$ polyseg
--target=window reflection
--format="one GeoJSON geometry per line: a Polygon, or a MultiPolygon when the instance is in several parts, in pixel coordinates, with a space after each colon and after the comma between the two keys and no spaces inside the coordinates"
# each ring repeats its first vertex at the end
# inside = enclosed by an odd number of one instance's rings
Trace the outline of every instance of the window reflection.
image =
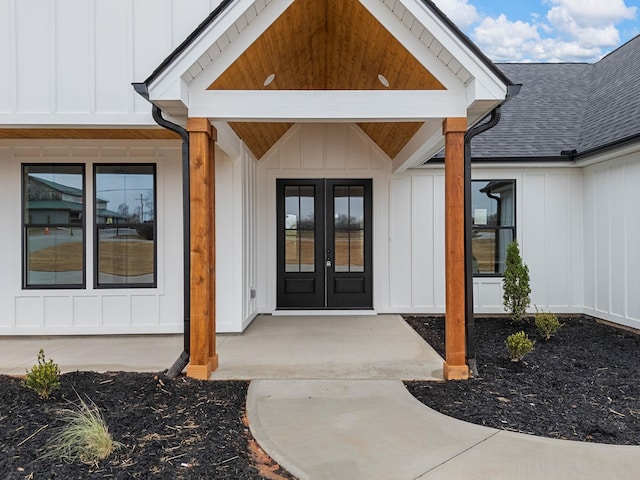
{"type": "Polygon", "coordinates": [[[473,270],[474,274],[499,275],[503,273],[505,268],[506,250],[507,245],[515,239],[515,225],[514,200],[515,184],[514,180],[493,180],[491,181],[472,181],[472,232],[473,270]]]}
{"type": "Polygon", "coordinates": [[[96,231],[97,287],[124,286],[154,286],[156,282],[155,263],[156,254],[155,195],[155,165],[137,164],[133,165],[95,165],[95,191],[94,202],[96,231]]]}
{"type": "Polygon", "coordinates": [[[285,186],[285,217],[284,221],[285,229],[285,272],[315,272],[315,186],[285,186]]]}
{"type": "Polygon", "coordinates": [[[84,165],[63,165],[39,164],[23,166],[23,217],[24,243],[23,247],[25,271],[23,283],[25,287],[45,287],[49,286],[74,287],[82,287],[84,283],[84,227],[85,207],[84,184],[84,165]]]}

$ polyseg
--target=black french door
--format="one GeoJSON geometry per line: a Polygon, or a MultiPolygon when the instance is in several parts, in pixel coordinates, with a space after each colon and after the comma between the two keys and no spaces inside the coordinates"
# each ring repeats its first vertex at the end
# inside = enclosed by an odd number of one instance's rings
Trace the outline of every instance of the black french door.
{"type": "Polygon", "coordinates": [[[316,309],[365,309],[372,308],[372,185],[370,179],[311,179],[295,180],[283,179],[277,182],[277,308],[316,309]]]}

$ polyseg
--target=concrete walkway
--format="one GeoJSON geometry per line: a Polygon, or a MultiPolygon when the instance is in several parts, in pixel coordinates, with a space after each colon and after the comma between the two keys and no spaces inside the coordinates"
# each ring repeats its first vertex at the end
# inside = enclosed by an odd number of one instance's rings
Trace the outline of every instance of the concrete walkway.
{"type": "MultiPolygon", "coordinates": [[[[258,442],[268,454],[300,479],[398,480],[471,478],[475,480],[571,480],[640,479],[640,447],[613,446],[546,439],[476,426],[441,415],[418,402],[405,390],[402,379],[442,379],[442,359],[397,315],[343,317],[258,317],[243,334],[216,336],[220,367],[211,378],[243,378],[252,380],[247,397],[247,412],[250,429],[258,442]]],[[[111,371],[121,370],[158,372],[171,366],[182,350],[182,335],[130,336],[0,337],[0,374],[22,374],[35,363],[38,350],[44,347],[46,356],[54,359],[64,372],[78,370],[111,371]]]]}

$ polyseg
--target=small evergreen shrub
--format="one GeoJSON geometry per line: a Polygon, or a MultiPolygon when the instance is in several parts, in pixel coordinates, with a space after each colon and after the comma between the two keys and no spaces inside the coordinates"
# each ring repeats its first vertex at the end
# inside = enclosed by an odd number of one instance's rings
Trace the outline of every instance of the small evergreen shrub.
{"type": "Polygon", "coordinates": [[[24,381],[25,385],[36,392],[44,400],[48,399],[53,390],[60,386],[60,370],[58,365],[50,358],[48,362],[45,362],[45,357],[44,350],[40,349],[38,356],[38,365],[34,365],[31,370],[27,370],[24,381]]]}
{"type": "Polygon", "coordinates": [[[517,322],[522,320],[530,303],[530,297],[531,289],[529,283],[529,270],[527,265],[523,263],[519,250],[518,243],[514,241],[508,245],[506,252],[506,263],[503,281],[503,304],[506,311],[510,313],[512,321],[517,322]]]}
{"type": "Polygon", "coordinates": [[[507,337],[506,344],[512,362],[519,362],[526,355],[534,350],[535,341],[530,340],[523,330],[507,337]]]}
{"type": "Polygon", "coordinates": [[[550,340],[553,335],[563,326],[559,321],[556,315],[552,313],[548,312],[538,312],[536,308],[535,320],[535,324],[538,331],[542,338],[546,341],[550,340]]]}
{"type": "Polygon", "coordinates": [[[113,440],[100,410],[91,399],[89,404],[80,398],[80,403],[76,409],[66,409],[62,411],[62,419],[65,425],[53,436],[45,446],[45,452],[42,458],[50,458],[59,459],[69,463],[78,461],[85,464],[97,466],[100,461],[105,459],[115,450],[121,448],[122,444],[113,440]]]}

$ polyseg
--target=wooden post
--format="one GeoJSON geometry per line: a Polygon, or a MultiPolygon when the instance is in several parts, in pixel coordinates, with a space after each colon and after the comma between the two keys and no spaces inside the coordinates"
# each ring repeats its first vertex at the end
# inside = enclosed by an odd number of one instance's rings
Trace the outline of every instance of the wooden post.
{"type": "Polygon", "coordinates": [[[446,299],[445,328],[446,350],[443,371],[445,380],[466,380],[469,376],[469,369],[466,363],[465,338],[465,293],[464,220],[465,216],[464,201],[464,137],[467,127],[467,118],[447,118],[443,123],[443,132],[445,136],[445,263],[446,299]]]}
{"type": "Polygon", "coordinates": [[[214,206],[215,192],[215,166],[214,143],[216,139],[216,132],[207,118],[188,118],[187,125],[190,137],[189,143],[190,151],[190,273],[191,292],[190,297],[191,304],[190,313],[191,322],[190,335],[190,362],[187,368],[187,376],[200,379],[208,379],[212,371],[216,369],[218,364],[215,342],[215,210],[214,206]]]}

